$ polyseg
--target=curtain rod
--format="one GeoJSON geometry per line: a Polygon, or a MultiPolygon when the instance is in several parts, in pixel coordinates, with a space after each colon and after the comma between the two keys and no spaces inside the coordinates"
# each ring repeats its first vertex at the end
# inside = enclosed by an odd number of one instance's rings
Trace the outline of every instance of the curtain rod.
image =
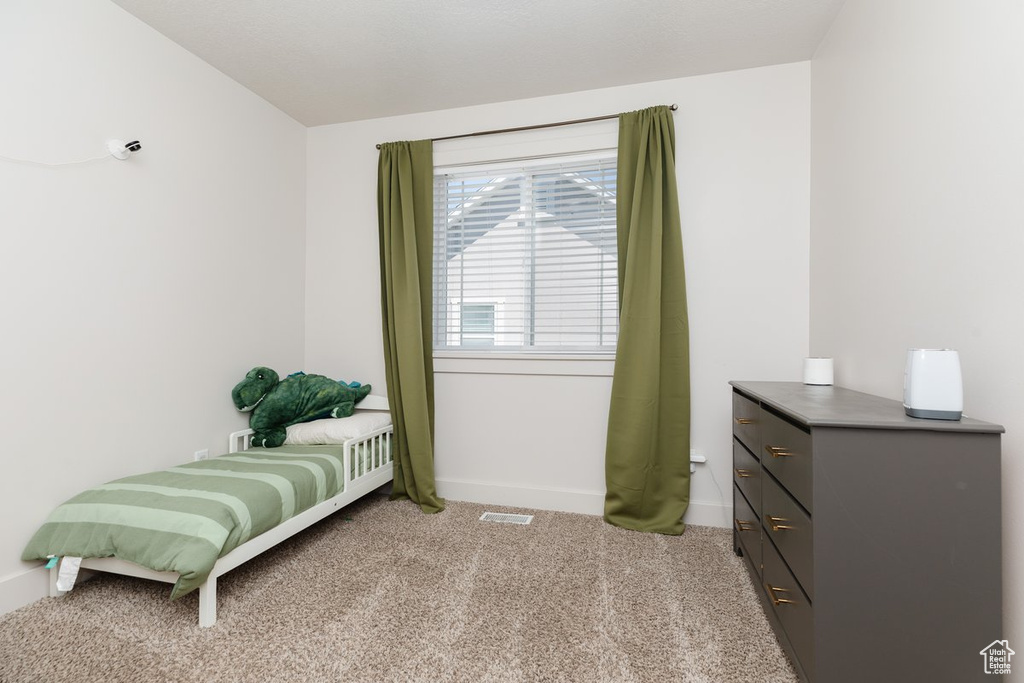
{"type": "MultiPolygon", "coordinates": [[[[443,137],[431,138],[433,142],[456,139],[524,131],[556,127],[593,122],[618,118],[619,114],[612,114],[587,118],[517,127],[482,131],[470,133],[447,136],[443,137]]],[[[675,103],[669,106],[670,111],[675,111],[679,108],[675,103]]],[[[379,142],[376,146],[377,149],[382,148],[379,142]]]]}

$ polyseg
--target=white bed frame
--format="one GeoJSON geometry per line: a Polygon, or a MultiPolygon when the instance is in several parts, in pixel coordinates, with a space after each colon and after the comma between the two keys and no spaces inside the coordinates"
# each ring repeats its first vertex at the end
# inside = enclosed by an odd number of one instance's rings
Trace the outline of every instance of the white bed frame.
{"type": "MultiPolygon", "coordinates": [[[[391,481],[393,476],[391,438],[394,427],[390,425],[344,442],[344,490],[336,496],[310,508],[237,547],[219,559],[207,579],[199,588],[199,626],[204,628],[215,625],[217,608],[216,590],[219,577],[319,521],[345,506],[391,481]],[[369,444],[371,453],[382,453],[381,459],[369,457],[369,462],[353,476],[352,461],[357,448],[369,444]]],[[[80,568],[154,580],[174,584],[180,575],[176,572],[158,572],[137,564],[114,558],[84,558],[80,568]]],[[[229,437],[229,454],[248,449],[251,428],[232,433],[229,437]]],[[[368,394],[357,406],[357,410],[388,410],[387,398],[368,394]]],[[[55,597],[64,594],[56,588],[59,565],[50,569],[50,595],[55,597]]]]}

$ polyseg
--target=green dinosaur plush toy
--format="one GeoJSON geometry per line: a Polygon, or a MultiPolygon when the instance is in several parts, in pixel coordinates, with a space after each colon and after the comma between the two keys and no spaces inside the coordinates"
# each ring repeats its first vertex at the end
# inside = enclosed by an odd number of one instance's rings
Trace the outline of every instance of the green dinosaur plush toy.
{"type": "Polygon", "coordinates": [[[285,443],[286,427],[293,424],[331,417],[346,417],[352,415],[355,404],[370,393],[371,387],[354,382],[350,384],[320,375],[296,373],[279,381],[279,375],[272,369],[265,367],[255,367],[232,391],[232,398],[235,405],[241,412],[250,412],[250,426],[254,431],[252,438],[252,446],[277,447],[285,443]]]}

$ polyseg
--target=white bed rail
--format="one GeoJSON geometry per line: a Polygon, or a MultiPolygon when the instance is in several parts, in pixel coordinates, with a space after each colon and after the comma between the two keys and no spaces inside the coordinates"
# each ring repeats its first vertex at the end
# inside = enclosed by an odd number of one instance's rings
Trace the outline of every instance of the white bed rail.
{"type": "Polygon", "coordinates": [[[383,467],[392,465],[391,437],[393,432],[393,427],[389,425],[344,442],[344,464],[345,488],[347,489],[350,481],[354,481],[383,467]]]}
{"type": "MultiPolygon", "coordinates": [[[[228,453],[237,453],[248,449],[251,445],[249,437],[254,433],[254,429],[248,428],[233,432],[229,436],[228,453]]],[[[370,394],[363,398],[355,407],[355,411],[389,411],[387,397],[370,394]]],[[[347,452],[351,444],[357,443],[361,439],[371,437],[384,432],[390,432],[391,428],[387,427],[345,442],[347,452]]],[[[387,442],[389,453],[390,451],[390,437],[387,442]]]]}
{"type": "Polygon", "coordinates": [[[246,429],[233,432],[229,436],[228,454],[237,453],[246,450],[250,447],[250,438],[254,431],[253,429],[246,429]]]}

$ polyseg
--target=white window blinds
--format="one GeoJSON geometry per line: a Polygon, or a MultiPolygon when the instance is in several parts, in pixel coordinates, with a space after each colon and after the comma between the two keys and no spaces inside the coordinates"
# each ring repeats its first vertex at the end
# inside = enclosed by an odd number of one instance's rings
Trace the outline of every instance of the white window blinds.
{"type": "Polygon", "coordinates": [[[572,354],[614,353],[617,334],[617,248],[615,222],[616,160],[612,155],[600,158],[526,161],[514,166],[482,166],[435,174],[434,267],[434,349],[508,352],[572,354]]]}

